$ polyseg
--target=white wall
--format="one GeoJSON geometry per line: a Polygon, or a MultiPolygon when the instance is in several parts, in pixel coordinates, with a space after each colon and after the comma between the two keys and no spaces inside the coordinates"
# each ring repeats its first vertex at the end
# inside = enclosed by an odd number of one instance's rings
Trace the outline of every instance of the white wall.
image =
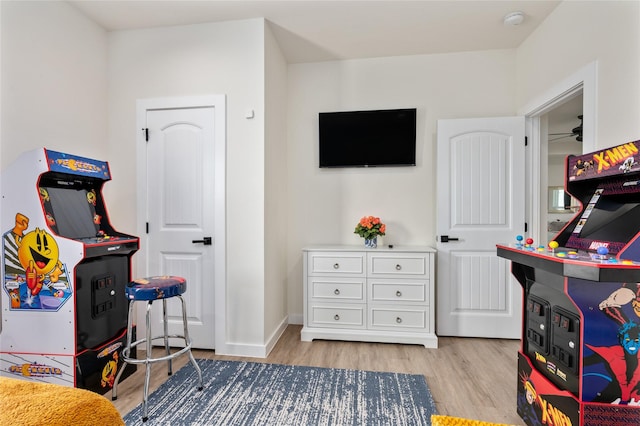
{"type": "Polygon", "coordinates": [[[597,101],[596,146],[602,148],[620,144],[628,141],[640,139],[640,73],[640,1],[605,1],[587,2],[563,1],[517,50],[517,89],[516,94],[518,106],[528,105],[540,94],[547,91],[588,64],[597,61],[597,101]]]}
{"type": "Polygon", "coordinates": [[[24,2],[2,1],[0,5],[2,12],[0,27],[2,43],[1,79],[2,91],[1,104],[1,148],[2,167],[11,162],[22,152],[41,147],[103,160],[109,160],[106,144],[107,112],[106,106],[107,92],[107,36],[104,30],[84,17],[75,9],[63,2],[24,2]]]}
{"type": "Polygon", "coordinates": [[[287,65],[282,52],[275,39],[271,29],[268,24],[265,28],[265,180],[265,199],[264,234],[265,256],[264,314],[264,331],[266,340],[273,344],[287,325],[287,312],[286,252],[288,219],[287,204],[287,174],[286,115],[287,65]]]}
{"type": "Polygon", "coordinates": [[[265,227],[265,200],[264,35],[264,19],[250,20],[109,33],[109,149],[115,160],[112,164],[113,175],[119,177],[118,184],[112,186],[113,198],[117,200],[112,215],[113,222],[130,224],[133,228],[136,215],[135,173],[136,100],[146,98],[214,94],[225,94],[227,98],[227,252],[227,293],[226,340],[232,348],[251,351],[264,343],[265,227]],[[247,109],[253,109],[257,115],[250,121],[244,117],[247,109]]]}
{"type": "Polygon", "coordinates": [[[387,225],[387,235],[381,239],[384,244],[407,245],[435,245],[435,173],[437,165],[435,161],[436,120],[446,118],[515,115],[515,50],[499,50],[450,54],[396,57],[290,65],[288,72],[288,127],[289,199],[288,256],[289,314],[299,322],[302,318],[302,248],[315,244],[363,244],[362,239],[353,233],[356,224],[363,215],[378,215],[387,225]],[[355,169],[318,169],[318,113],[325,111],[417,107],[417,167],[355,169]]]}

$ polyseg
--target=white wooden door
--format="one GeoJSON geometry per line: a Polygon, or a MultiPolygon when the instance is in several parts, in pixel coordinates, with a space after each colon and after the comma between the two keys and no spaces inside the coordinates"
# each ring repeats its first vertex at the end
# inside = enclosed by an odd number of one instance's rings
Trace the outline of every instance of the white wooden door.
{"type": "MultiPolygon", "coordinates": [[[[148,239],[147,237],[148,276],[175,275],[185,277],[187,281],[187,292],[182,296],[186,299],[190,335],[196,348],[214,349],[215,340],[214,321],[215,291],[214,250],[217,243],[214,231],[215,146],[214,118],[216,112],[214,106],[188,108],[154,109],[146,111],[146,127],[148,131],[148,141],[146,145],[148,239]]],[[[182,317],[178,299],[168,299],[169,334],[182,334],[182,317]]],[[[154,335],[161,333],[161,303],[155,302],[153,309],[154,319],[152,325],[154,335]]]]}
{"type": "Polygon", "coordinates": [[[524,235],[525,211],[525,158],[524,117],[439,120],[437,124],[437,260],[437,331],[440,336],[456,336],[508,338],[521,338],[521,288],[510,272],[510,262],[496,256],[496,243],[514,243],[517,235],[524,235]]]}

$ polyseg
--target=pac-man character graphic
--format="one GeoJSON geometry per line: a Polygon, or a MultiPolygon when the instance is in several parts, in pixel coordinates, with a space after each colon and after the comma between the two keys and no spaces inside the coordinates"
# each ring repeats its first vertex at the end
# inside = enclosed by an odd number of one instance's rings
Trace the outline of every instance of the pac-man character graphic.
{"type": "Polygon", "coordinates": [[[42,288],[44,277],[48,274],[51,282],[57,282],[59,277],[62,272],[59,260],[59,251],[57,243],[53,237],[46,231],[36,228],[36,229],[24,235],[20,240],[18,250],[18,258],[25,271],[27,285],[33,297],[38,294],[42,288]]]}
{"type": "Polygon", "coordinates": [[[101,224],[102,215],[95,214],[93,218],[93,220],[94,224],[99,225],[101,224]]]}
{"type": "Polygon", "coordinates": [[[113,359],[109,360],[105,365],[102,371],[101,378],[101,387],[107,387],[111,388],[113,386],[118,368],[118,353],[114,351],[113,355],[113,359]]]}
{"type": "Polygon", "coordinates": [[[40,197],[42,202],[49,202],[50,200],[50,198],[48,192],[45,188],[40,187],[39,190],[40,197]]]}
{"type": "Polygon", "coordinates": [[[87,201],[94,206],[96,205],[97,197],[95,190],[95,189],[90,190],[92,191],[87,192],[87,201]]]}

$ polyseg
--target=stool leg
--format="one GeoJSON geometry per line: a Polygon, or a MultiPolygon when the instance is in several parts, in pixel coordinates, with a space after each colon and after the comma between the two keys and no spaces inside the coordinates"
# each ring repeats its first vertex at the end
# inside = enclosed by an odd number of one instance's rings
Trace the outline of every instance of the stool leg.
{"type": "Polygon", "coordinates": [[[188,333],[188,327],[186,311],[186,304],[183,297],[180,295],[178,295],[182,305],[182,315],[184,331],[185,345],[189,347],[188,354],[190,361],[194,367],[198,375],[199,381],[198,391],[203,390],[203,380],[201,370],[192,354],[190,346],[191,346],[191,340],[188,333]]]}
{"type": "Polygon", "coordinates": [[[151,371],[151,364],[150,360],[152,357],[152,344],[151,321],[151,310],[153,301],[148,301],[146,315],[146,343],[145,374],[145,379],[143,391],[143,416],[142,418],[143,422],[146,422],[148,418],[148,391],[150,379],[151,371]]]}
{"type": "MultiPolygon", "coordinates": [[[[163,298],[163,322],[164,338],[165,352],[168,357],[170,354],[168,327],[167,308],[167,300],[163,298]]],[[[170,357],[168,360],[168,376],[172,375],[172,360],[170,357]]]]}
{"type": "Polygon", "coordinates": [[[130,301],[128,311],[127,334],[127,343],[125,347],[121,352],[122,356],[123,362],[120,369],[117,374],[112,390],[112,400],[117,400],[117,386],[120,379],[124,371],[127,364],[127,360],[130,356],[130,352],[132,340],[132,333],[133,311],[134,301],[130,301]]]}

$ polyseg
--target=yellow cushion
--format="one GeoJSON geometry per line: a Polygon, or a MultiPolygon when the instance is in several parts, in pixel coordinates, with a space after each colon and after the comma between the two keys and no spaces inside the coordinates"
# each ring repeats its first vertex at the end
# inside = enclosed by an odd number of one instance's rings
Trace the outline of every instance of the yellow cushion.
{"type": "Polygon", "coordinates": [[[481,421],[448,416],[440,415],[432,415],[431,420],[432,426],[509,426],[504,424],[498,423],[493,423],[481,421]]]}
{"type": "Polygon", "coordinates": [[[5,377],[0,377],[0,425],[43,426],[66,426],[70,425],[79,426],[93,426],[97,425],[124,426],[125,424],[116,408],[106,397],[87,390],[46,383],[41,383],[5,377]]]}

